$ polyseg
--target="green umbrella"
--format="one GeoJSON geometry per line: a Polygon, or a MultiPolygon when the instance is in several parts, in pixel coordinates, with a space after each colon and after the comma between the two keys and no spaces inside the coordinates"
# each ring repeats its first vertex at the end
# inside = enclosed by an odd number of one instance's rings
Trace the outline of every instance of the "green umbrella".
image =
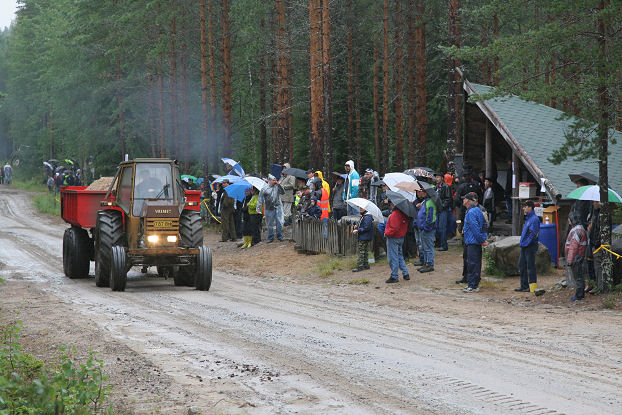
{"type": "Polygon", "coordinates": [[[195,182],[197,181],[197,178],[195,176],[189,175],[181,175],[181,178],[182,180],[187,179],[192,181],[195,182]]]}
{"type": "MultiPolygon", "coordinates": [[[[576,189],[571,192],[567,197],[569,199],[587,200],[594,201],[600,201],[600,189],[598,185],[592,185],[590,186],[583,186],[576,189]]],[[[622,203],[622,197],[618,193],[611,189],[608,189],[608,201],[615,203],[622,203]]]]}

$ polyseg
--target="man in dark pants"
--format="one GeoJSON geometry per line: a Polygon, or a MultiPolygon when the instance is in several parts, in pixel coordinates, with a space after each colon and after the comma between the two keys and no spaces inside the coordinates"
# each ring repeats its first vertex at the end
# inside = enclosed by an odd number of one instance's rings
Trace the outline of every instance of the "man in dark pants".
{"type": "Polygon", "coordinates": [[[523,206],[523,211],[525,215],[525,222],[522,231],[519,245],[521,249],[519,260],[520,278],[520,287],[514,290],[518,292],[534,292],[537,288],[537,277],[535,259],[538,248],[538,242],[540,223],[539,218],[535,215],[534,208],[534,202],[528,199],[523,206]]]}
{"type": "Polygon", "coordinates": [[[438,251],[448,251],[447,238],[447,226],[449,211],[452,204],[452,197],[451,190],[448,185],[444,182],[442,173],[439,172],[435,173],[436,190],[439,196],[442,205],[438,207],[438,213],[436,235],[439,245],[438,251]]]}
{"type": "MultiPolygon", "coordinates": [[[[234,211],[235,199],[230,198],[224,189],[221,197],[219,209],[222,223],[222,229],[221,242],[225,242],[229,240],[236,241],[237,239],[234,216],[234,211]]],[[[223,189],[230,185],[229,180],[225,179],[222,182],[223,189]]]]}
{"type": "Polygon", "coordinates": [[[462,289],[465,293],[479,292],[479,284],[481,277],[482,255],[482,246],[489,244],[486,242],[487,236],[484,215],[477,205],[477,195],[472,192],[464,196],[466,210],[464,226],[463,225],[466,262],[466,274],[467,286],[462,289]]]}

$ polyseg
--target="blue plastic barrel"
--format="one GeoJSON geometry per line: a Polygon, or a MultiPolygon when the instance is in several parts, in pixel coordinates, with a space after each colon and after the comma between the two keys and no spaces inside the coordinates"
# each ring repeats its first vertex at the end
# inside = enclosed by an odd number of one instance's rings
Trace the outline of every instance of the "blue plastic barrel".
{"type": "Polygon", "coordinates": [[[549,252],[553,266],[557,267],[557,254],[558,250],[557,237],[556,224],[540,224],[539,238],[539,242],[546,246],[549,252]]]}

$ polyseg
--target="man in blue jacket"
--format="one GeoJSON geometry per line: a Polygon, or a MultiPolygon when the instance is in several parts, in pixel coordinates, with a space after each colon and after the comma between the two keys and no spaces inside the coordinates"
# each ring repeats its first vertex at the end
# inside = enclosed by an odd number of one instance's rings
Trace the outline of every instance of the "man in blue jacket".
{"type": "Polygon", "coordinates": [[[373,236],[373,217],[365,209],[361,208],[360,209],[361,218],[359,224],[355,226],[354,232],[358,237],[358,256],[357,267],[351,270],[353,272],[357,272],[368,269],[370,268],[368,260],[369,244],[373,236]]]}
{"type": "Polygon", "coordinates": [[[534,202],[528,199],[523,206],[523,211],[525,215],[525,222],[523,227],[519,244],[521,250],[519,259],[520,281],[520,287],[514,290],[518,292],[524,292],[535,291],[537,288],[537,279],[535,259],[538,248],[538,242],[540,222],[534,211],[534,202]]]}
{"type": "Polygon", "coordinates": [[[467,210],[463,227],[464,242],[466,249],[466,275],[467,285],[462,291],[469,293],[479,291],[479,284],[481,277],[482,253],[482,246],[488,246],[487,239],[486,223],[482,212],[477,205],[478,195],[471,191],[464,196],[465,203],[464,204],[467,210]]]}

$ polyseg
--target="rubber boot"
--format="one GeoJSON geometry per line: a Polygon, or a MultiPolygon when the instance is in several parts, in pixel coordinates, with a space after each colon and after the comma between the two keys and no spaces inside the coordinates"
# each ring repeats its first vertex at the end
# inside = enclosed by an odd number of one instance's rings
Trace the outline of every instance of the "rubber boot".
{"type": "Polygon", "coordinates": [[[243,249],[246,248],[250,247],[251,245],[252,236],[245,236],[243,237],[244,241],[244,245],[242,247],[243,249]]]}

